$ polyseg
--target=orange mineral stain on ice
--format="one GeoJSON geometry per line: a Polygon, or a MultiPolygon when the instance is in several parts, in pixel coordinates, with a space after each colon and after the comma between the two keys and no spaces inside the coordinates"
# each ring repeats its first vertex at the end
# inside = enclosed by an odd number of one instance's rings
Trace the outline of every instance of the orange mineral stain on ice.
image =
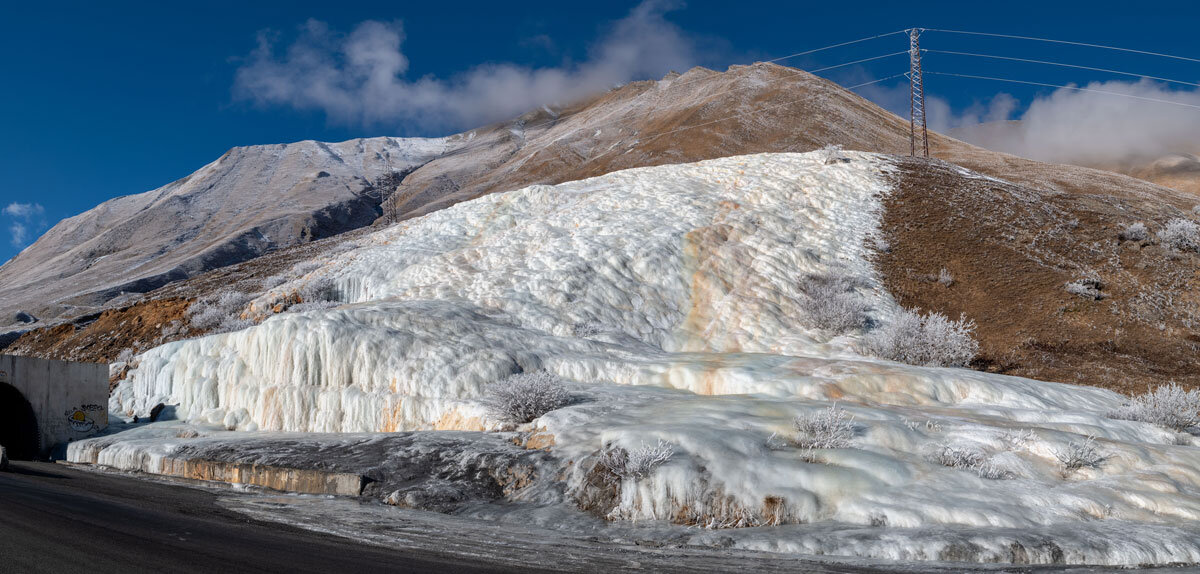
{"type": "Polygon", "coordinates": [[[434,423],[434,430],[451,430],[474,431],[482,431],[486,430],[482,420],[476,416],[465,416],[457,410],[453,410],[446,413],[434,423]]]}
{"type": "Polygon", "coordinates": [[[397,398],[395,404],[390,408],[385,408],[382,419],[382,425],[381,432],[398,432],[405,428],[405,419],[403,411],[403,399],[397,398]]]}

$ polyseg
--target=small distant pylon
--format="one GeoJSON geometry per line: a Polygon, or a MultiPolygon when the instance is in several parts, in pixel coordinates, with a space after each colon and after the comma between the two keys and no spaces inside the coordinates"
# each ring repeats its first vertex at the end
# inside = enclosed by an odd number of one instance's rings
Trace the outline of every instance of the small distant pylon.
{"type": "Polygon", "coordinates": [[[907,75],[910,82],[911,105],[910,114],[910,155],[916,158],[918,149],[918,128],[920,132],[921,150],[924,158],[929,158],[928,141],[921,62],[921,52],[919,42],[919,37],[922,29],[913,28],[909,30],[910,48],[910,70],[907,75]]]}

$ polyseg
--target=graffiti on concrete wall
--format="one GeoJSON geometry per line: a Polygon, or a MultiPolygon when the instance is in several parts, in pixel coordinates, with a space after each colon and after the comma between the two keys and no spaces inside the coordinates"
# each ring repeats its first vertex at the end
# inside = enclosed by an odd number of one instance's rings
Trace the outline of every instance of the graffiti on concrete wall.
{"type": "Polygon", "coordinates": [[[104,406],[93,404],[83,404],[78,407],[66,410],[65,416],[72,430],[79,433],[86,433],[102,429],[107,427],[107,411],[104,406]]]}

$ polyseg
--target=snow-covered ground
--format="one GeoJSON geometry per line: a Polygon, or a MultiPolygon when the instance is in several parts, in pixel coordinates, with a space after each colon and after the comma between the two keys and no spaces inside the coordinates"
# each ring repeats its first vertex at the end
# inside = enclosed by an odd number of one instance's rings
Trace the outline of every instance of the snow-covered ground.
{"type": "MultiPolygon", "coordinates": [[[[865,357],[857,349],[864,333],[832,336],[810,326],[800,280],[813,273],[853,276],[871,307],[872,324],[886,324],[898,310],[871,267],[868,247],[878,224],[881,195],[888,193],[886,157],[848,152],[840,162],[816,152],[733,157],[692,164],[628,170],[582,181],[487,196],[376,232],[321,265],[259,297],[248,313],[265,316],[321,281],[333,280],[340,307],[270,316],[255,328],[164,345],[145,353],[112,397],[112,411],[142,414],[158,403],[178,404],[181,418],[243,431],[356,432],[503,429],[481,404],[485,386],[516,372],[546,369],[568,381],[576,401],[521,428],[551,450],[553,471],[506,497],[523,508],[559,510],[520,515],[558,520],[577,503],[614,521],[718,527],[721,542],[748,549],[894,559],[1136,564],[1200,561],[1200,450],[1194,437],[1104,416],[1124,401],[1109,391],[948,368],[916,367],[865,357]],[[674,445],[674,455],[647,477],[623,480],[606,502],[589,474],[599,452],[617,445],[632,450],[662,440],[674,445]],[[851,447],[807,452],[788,444],[794,418],[836,405],[854,418],[851,447]],[[1058,455],[1092,435],[1104,461],[1095,468],[1064,469],[1058,455]],[[939,451],[972,463],[955,468],[934,461],[939,451]]],[[[142,469],[149,450],[171,451],[181,439],[168,438],[154,446],[113,450],[105,460],[119,468],[142,469]]],[[[504,519],[475,508],[479,518],[504,519]]]]}

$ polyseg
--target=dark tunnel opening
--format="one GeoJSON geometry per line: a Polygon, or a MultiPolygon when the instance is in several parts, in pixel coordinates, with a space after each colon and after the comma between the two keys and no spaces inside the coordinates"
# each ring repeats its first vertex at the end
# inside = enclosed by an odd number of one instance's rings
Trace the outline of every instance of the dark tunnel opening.
{"type": "Polygon", "coordinates": [[[6,448],[8,457],[15,460],[29,460],[37,457],[40,450],[40,437],[36,416],[29,402],[16,388],[8,384],[0,383],[0,444],[6,448]]]}

